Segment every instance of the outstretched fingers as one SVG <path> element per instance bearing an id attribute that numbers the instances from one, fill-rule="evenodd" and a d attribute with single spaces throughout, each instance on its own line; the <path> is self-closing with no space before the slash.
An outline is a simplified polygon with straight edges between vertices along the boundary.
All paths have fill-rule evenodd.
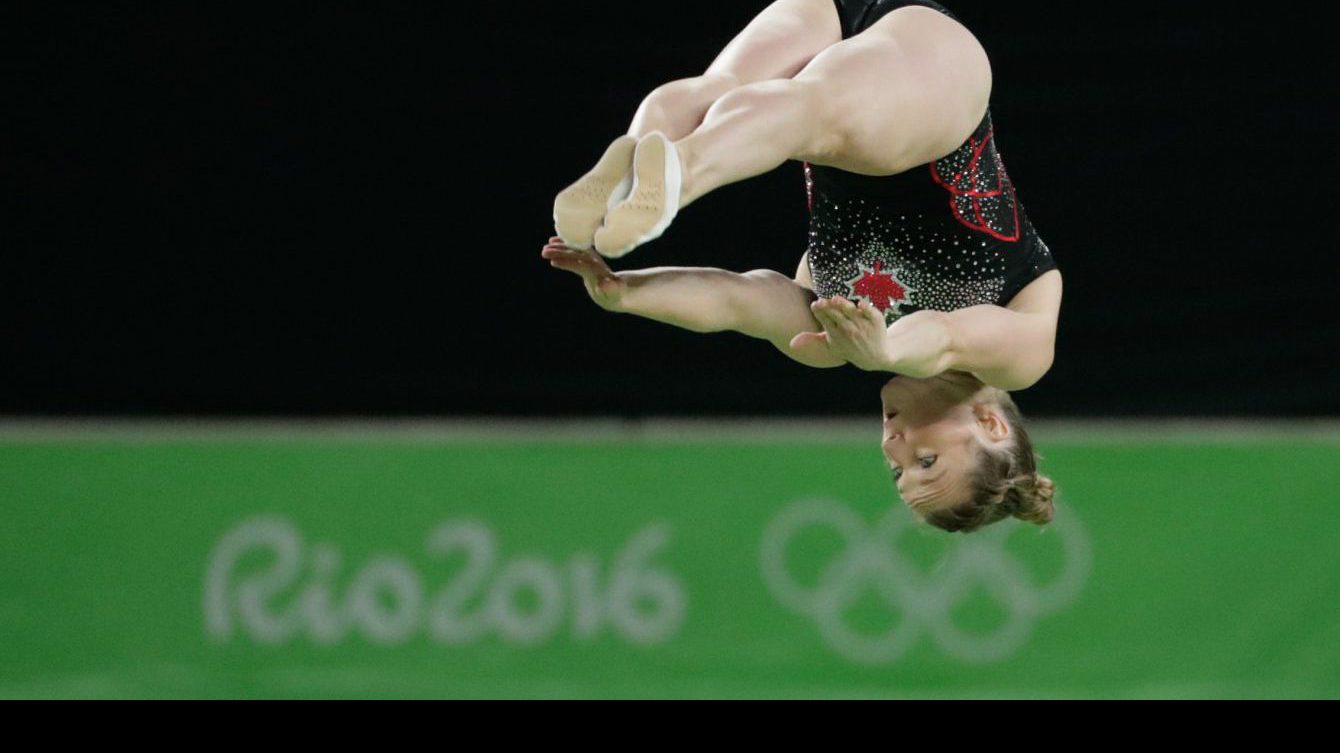
<path id="1" fill-rule="evenodd" d="M 855 322 L 861 320 L 860 311 L 860 306 L 856 303 L 847 298 L 839 296 L 833 299 L 834 309 L 836 314 L 850 321 Z M 864 306 L 864 300 L 859 303 Z"/>
<path id="2" fill-rule="evenodd" d="M 545 246 L 540 254 L 543 258 L 549 260 L 552 266 L 567 269 L 571 269 L 579 266 L 582 262 L 580 254 L 565 248 L 550 246 Z"/>
<path id="3" fill-rule="evenodd" d="M 573 250 L 562 244 L 561 239 L 551 239 L 550 243 L 542 248 L 541 257 L 550 260 L 551 266 L 568 271 L 579 273 L 599 273 L 607 267 L 596 261 L 591 253 Z"/>
<path id="4" fill-rule="evenodd" d="M 867 326 L 872 324 L 883 325 L 883 317 L 870 302 L 863 300 L 855 302 L 841 296 L 835 296 L 828 299 L 821 299 L 812 304 L 812 308 L 821 322 L 826 320 L 837 326 Z"/>
<path id="5" fill-rule="evenodd" d="M 854 324 L 848 310 L 854 310 L 853 304 L 845 298 L 840 296 L 835 296 L 831 298 L 817 300 L 810 306 L 816 318 L 827 331 L 834 332 L 842 332 L 849 331 Z"/>
<path id="6" fill-rule="evenodd" d="M 577 252 L 569 247 L 558 237 L 552 237 L 544 246 L 542 252 L 542 257 L 547 258 L 571 254 L 576 254 Z"/>

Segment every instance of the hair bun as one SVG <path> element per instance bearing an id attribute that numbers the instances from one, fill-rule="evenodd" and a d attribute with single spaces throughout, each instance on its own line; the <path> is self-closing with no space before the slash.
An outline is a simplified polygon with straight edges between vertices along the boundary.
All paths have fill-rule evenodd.
<path id="1" fill-rule="evenodd" d="M 1051 479 L 1040 474 L 1035 474 L 1024 483 L 1016 486 L 1015 490 L 1019 500 L 1018 509 L 1013 515 L 1020 519 L 1040 525 L 1044 525 L 1052 521 L 1054 513 L 1055 484 Z"/>

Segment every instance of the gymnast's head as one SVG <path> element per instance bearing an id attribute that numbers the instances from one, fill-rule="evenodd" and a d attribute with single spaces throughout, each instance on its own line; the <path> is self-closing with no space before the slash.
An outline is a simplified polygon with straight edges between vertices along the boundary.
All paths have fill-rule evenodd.
<path id="1" fill-rule="evenodd" d="M 1037 458 L 1017 407 L 1008 392 L 986 385 L 968 373 L 950 372 L 924 380 L 898 376 L 889 381 L 881 391 L 884 420 L 882 448 L 903 502 L 922 520 L 946 531 L 968 533 L 1011 516 L 1043 526 L 1052 520 L 1054 485 L 1050 479 L 1037 473 Z"/>

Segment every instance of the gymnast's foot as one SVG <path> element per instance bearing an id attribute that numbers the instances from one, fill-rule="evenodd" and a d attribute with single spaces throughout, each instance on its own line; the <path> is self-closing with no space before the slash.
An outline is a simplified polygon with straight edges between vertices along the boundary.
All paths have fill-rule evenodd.
<path id="1" fill-rule="evenodd" d="M 607 258 L 619 258 L 638 246 L 660 236 L 673 220 L 679 208 L 682 183 L 682 168 L 679 155 L 673 143 L 659 131 L 653 131 L 638 141 L 633 159 L 633 180 L 631 192 L 627 198 L 614 206 L 604 217 L 604 224 L 593 234 L 596 251 Z"/>
<path id="2" fill-rule="evenodd" d="M 628 196 L 633 183 L 632 166 L 637 139 L 631 136 L 622 136 L 611 143 L 592 170 L 558 194 L 555 200 L 553 213 L 556 233 L 569 248 L 583 250 L 591 249 L 594 236 L 608 210 Z"/>

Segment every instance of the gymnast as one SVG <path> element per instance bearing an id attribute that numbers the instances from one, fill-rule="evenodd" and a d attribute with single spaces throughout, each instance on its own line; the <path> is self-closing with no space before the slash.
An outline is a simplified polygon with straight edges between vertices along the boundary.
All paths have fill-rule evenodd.
<path id="1" fill-rule="evenodd" d="M 641 316 L 699 332 L 733 331 L 768 341 L 793 360 L 818 369 L 845 366 L 896 374 L 881 390 L 884 426 L 882 448 L 901 499 L 919 518 L 946 531 L 967 533 L 1011 516 L 1042 525 L 1053 519 L 1054 483 L 1037 470 L 1038 459 L 1011 393 L 1034 385 L 1051 368 L 1062 286 L 1055 262 L 1025 213 L 998 151 L 989 108 L 992 69 L 980 43 L 947 9 L 937 3 L 884 0 L 775 0 L 726 46 L 702 76 L 662 84 L 643 100 L 627 133 L 614 141 L 590 171 L 557 195 L 554 204 L 555 235 L 540 253 L 554 267 L 580 275 L 590 296 L 602 309 Z M 680 210 L 716 188 L 770 171 L 789 160 L 802 161 L 810 213 L 809 241 L 794 278 L 765 268 L 741 274 L 713 268 L 662 267 L 614 272 L 607 263 L 662 235 Z"/>

